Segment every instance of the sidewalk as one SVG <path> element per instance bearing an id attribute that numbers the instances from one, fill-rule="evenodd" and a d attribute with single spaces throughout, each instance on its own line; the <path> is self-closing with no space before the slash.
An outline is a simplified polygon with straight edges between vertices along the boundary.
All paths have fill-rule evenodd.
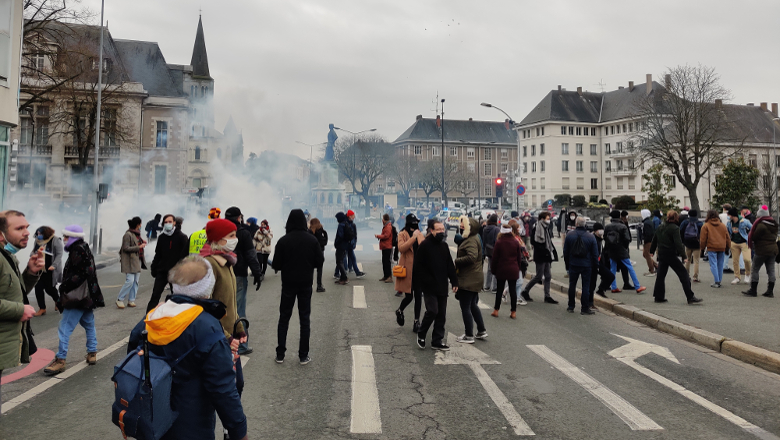
<path id="1" fill-rule="evenodd" d="M 112 251 L 114 252 L 108 253 L 98 254 L 94 255 L 96 267 L 97 270 L 102 269 L 110 266 L 119 262 L 119 255 L 116 251 Z"/>
<path id="2" fill-rule="evenodd" d="M 619 293 L 606 293 L 609 299 L 632 307 L 614 311 L 635 320 L 647 323 L 664 331 L 677 334 L 661 327 L 666 324 L 656 322 L 658 316 L 713 333 L 707 346 L 730 355 L 722 349 L 723 339 L 738 341 L 772 352 L 780 362 L 780 318 L 780 290 L 776 289 L 776 298 L 746 297 L 740 293 L 750 287 L 746 284 L 730 285 L 734 274 L 724 274 L 723 285 L 720 289 L 709 287 L 714 281 L 707 262 L 701 261 L 699 275 L 702 282 L 693 284 L 692 288 L 696 295 L 704 300 L 700 305 L 688 306 L 682 287 L 674 272 L 670 270 L 666 278 L 666 293 L 667 303 L 654 303 L 653 292 L 657 277 L 646 277 L 641 274 L 647 273 L 647 266 L 639 251 L 632 245 L 630 255 L 640 282 L 647 289 L 641 296 L 634 291 L 623 291 Z M 565 266 L 562 260 L 552 265 L 552 278 L 563 286 L 563 292 L 567 289 L 569 280 L 565 276 Z M 766 290 L 766 273 L 762 271 L 759 283 L 759 294 Z M 632 317 L 633 307 L 646 312 Z M 556 247 L 562 256 L 562 244 L 556 238 Z M 622 277 L 617 273 L 618 287 L 622 289 Z M 701 344 L 697 337 L 685 338 Z M 532 262 L 528 271 L 536 271 Z M 780 369 L 778 362 L 776 369 Z"/>

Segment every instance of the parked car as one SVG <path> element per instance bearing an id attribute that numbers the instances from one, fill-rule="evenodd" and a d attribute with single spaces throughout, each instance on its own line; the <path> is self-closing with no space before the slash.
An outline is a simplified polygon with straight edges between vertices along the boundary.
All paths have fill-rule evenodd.
<path id="1" fill-rule="evenodd" d="M 449 230 L 450 229 L 458 230 L 460 227 L 460 222 L 459 220 L 460 216 L 464 215 L 463 211 L 459 210 L 449 210 L 448 215 L 445 221 L 445 228 Z"/>

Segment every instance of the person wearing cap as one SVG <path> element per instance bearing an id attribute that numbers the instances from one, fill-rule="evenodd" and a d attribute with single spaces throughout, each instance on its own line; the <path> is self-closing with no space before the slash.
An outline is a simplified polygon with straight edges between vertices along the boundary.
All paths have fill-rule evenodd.
<path id="1" fill-rule="evenodd" d="M 778 228 L 777 222 L 770 216 L 767 205 L 762 205 L 758 211 L 758 216 L 753 225 L 748 237 L 748 246 L 754 253 L 752 264 L 751 282 L 750 287 L 747 291 L 741 292 L 745 295 L 751 297 L 757 297 L 758 293 L 757 291 L 761 266 L 765 266 L 768 278 L 767 290 L 761 295 L 765 297 L 774 298 L 773 291 L 775 284 L 775 263 L 778 252 L 777 240 Z"/>
<path id="2" fill-rule="evenodd" d="M 740 256 L 743 260 L 745 269 L 744 283 L 750 284 L 751 262 L 751 253 L 748 247 L 748 235 L 752 227 L 751 222 L 740 215 L 736 208 L 731 208 L 728 213 L 729 221 L 725 224 L 730 234 L 731 251 L 733 268 L 735 276 L 735 279 L 730 283 L 734 285 L 740 283 Z"/>
<path id="3" fill-rule="evenodd" d="M 246 224 L 247 228 L 250 232 L 250 233 L 254 238 L 254 236 L 259 229 L 261 225 L 258 225 L 258 219 L 255 217 L 250 217 L 246 220 Z"/>
<path id="4" fill-rule="evenodd" d="M 356 216 L 354 211 L 348 209 L 347 214 L 347 224 L 351 229 L 352 233 L 351 246 L 346 255 L 347 259 L 345 266 L 350 272 L 354 272 L 357 278 L 362 278 L 365 276 L 365 272 L 360 271 L 357 265 L 355 251 L 357 243 L 357 228 L 354 221 Z"/>
<path id="5" fill-rule="evenodd" d="M 61 311 L 62 315 L 58 328 L 59 344 L 55 359 L 44 370 L 45 375 L 55 375 L 65 370 L 70 337 L 76 326 L 80 325 L 85 329 L 87 354 L 86 361 L 89 365 L 95 365 L 97 360 L 97 339 L 93 309 L 106 306 L 104 300 L 101 289 L 98 283 L 95 262 L 89 247 L 85 241 L 83 229 L 77 225 L 70 225 L 63 230 L 62 235 L 65 240 L 64 249 L 69 255 L 64 267 L 62 282 L 59 287 L 60 296 L 56 308 Z M 71 304 L 63 304 L 63 297 L 68 293 L 83 286 L 87 289 L 87 297 L 79 303 Z"/>
<path id="6" fill-rule="evenodd" d="M 262 268 L 258 260 L 252 236 L 247 228 L 243 223 L 243 215 L 241 211 L 238 207 L 232 206 L 225 211 L 225 219 L 233 223 L 237 227 L 236 234 L 238 241 L 237 245 L 234 250 L 237 257 L 237 261 L 234 266 L 234 270 L 237 286 L 236 294 L 237 306 L 239 317 L 246 317 L 246 309 L 248 281 L 248 274 L 250 269 L 254 279 L 253 285 L 258 291 L 263 280 Z M 239 354 L 248 354 L 251 352 L 244 342 L 239 349 Z"/>
<path id="7" fill-rule="evenodd" d="M 700 240 L 701 229 L 703 226 L 703 222 L 699 220 L 698 216 L 699 212 L 695 209 L 690 209 L 688 218 L 680 223 L 680 232 L 683 244 L 686 251 L 685 266 L 686 270 L 690 275 L 690 266 L 693 261 L 694 272 L 692 278 L 692 282 L 696 283 L 700 282 L 699 277 L 699 263 L 701 255 Z"/>
<path id="8" fill-rule="evenodd" d="M 714 281 L 711 287 L 720 289 L 722 280 L 725 260 L 725 251 L 731 247 L 730 234 L 725 224 L 721 222 L 718 213 L 714 210 L 709 210 L 704 224 L 700 232 L 700 248 L 702 252 L 706 251 L 711 271 L 713 275 Z"/>
<path id="9" fill-rule="evenodd" d="M 605 290 L 610 290 L 610 286 L 616 276 L 611 272 L 609 255 L 607 249 L 603 246 L 604 236 L 604 226 L 600 223 L 596 222 L 593 226 L 593 235 L 596 240 L 599 256 L 597 264 L 592 268 L 589 291 L 606 298 Z M 591 302 L 595 296 L 590 295 Z M 590 307 L 593 309 L 594 305 L 592 301 Z M 600 276 L 601 282 L 596 285 Z"/>
<path id="10" fill-rule="evenodd" d="M 153 259 L 150 268 L 151 275 L 155 279 L 152 291 L 146 310 L 147 313 L 159 304 L 165 287 L 169 285 L 168 278 L 168 271 L 182 259 L 189 254 L 189 241 L 186 235 L 175 228 L 175 216 L 172 214 L 166 214 L 163 218 L 163 230 L 158 238 Z"/>
<path id="11" fill-rule="evenodd" d="M 173 359 L 183 356 L 173 368 L 173 380 L 170 397 L 171 406 L 180 414 L 163 438 L 188 439 L 214 439 L 217 412 L 229 438 L 247 440 L 247 420 L 242 406 L 234 368 L 234 358 L 229 340 L 214 334 L 224 334 L 224 325 L 225 305 L 215 298 L 210 299 L 220 283 L 214 271 L 214 264 L 199 256 L 188 256 L 169 270 L 169 280 L 172 285 L 172 295 L 148 314 L 131 332 L 127 352 L 131 353 L 143 343 L 142 331 L 147 330 L 150 354 Z M 227 224 L 211 230 L 213 235 L 220 235 L 230 228 Z M 236 369 L 240 368 L 240 362 L 235 362 Z"/>
<path id="12" fill-rule="evenodd" d="M 419 287 L 415 287 L 413 272 L 415 251 L 424 240 L 424 235 L 419 229 L 419 221 L 413 213 L 406 215 L 404 227 L 398 235 L 398 247 L 400 254 L 398 265 L 406 269 L 406 277 L 395 277 L 395 290 L 402 293 L 404 297 L 395 313 L 397 322 L 399 326 L 403 326 L 405 321 L 403 312 L 408 305 L 414 300 L 414 316 L 413 331 L 416 332 L 419 330 L 422 301 L 422 293 Z"/>
<path id="13" fill-rule="evenodd" d="M 207 240 L 206 232 L 204 228 L 191 234 L 189 238 L 189 255 L 198 255 L 205 244 L 206 244 Z M 219 218 L 221 213 L 221 209 L 214 207 L 209 211 L 208 218 L 209 221 Z"/>
<path id="14" fill-rule="evenodd" d="M 324 259 L 320 244 L 313 234 L 308 232 L 306 219 L 302 210 L 294 209 L 290 212 L 285 228 L 286 232 L 284 236 L 279 239 L 275 247 L 272 268 L 276 271 L 282 271 L 281 280 L 282 284 L 279 310 L 280 314 L 277 331 L 276 363 L 282 363 L 285 357 L 287 333 L 294 306 L 297 299 L 300 328 L 300 335 L 298 355 L 300 364 L 305 365 L 312 361 L 309 355 L 309 341 L 311 329 L 310 321 L 313 278 L 314 270 L 322 264 Z"/>
<path id="15" fill-rule="evenodd" d="M 678 224 L 679 218 L 676 211 L 670 210 L 664 223 L 656 232 L 653 238 L 650 251 L 652 255 L 657 251 L 659 264 L 657 277 L 653 293 L 655 303 L 664 303 L 668 301 L 665 297 L 665 280 L 669 267 L 675 272 L 683 288 L 688 304 L 702 303 L 701 299 L 695 297 L 691 287 L 691 281 L 688 273 L 685 269 L 686 254 L 682 241 Z"/>
<path id="16" fill-rule="evenodd" d="M 643 256 L 647 263 L 648 269 L 648 273 L 645 273 L 644 276 L 651 277 L 656 275 L 656 270 L 657 264 L 653 259 L 652 254 L 649 252 L 652 240 L 656 230 L 650 210 L 646 209 L 641 209 L 642 225 Z"/>
<path id="17" fill-rule="evenodd" d="M 629 229 L 621 219 L 621 213 L 617 210 L 613 210 L 610 214 L 611 220 L 610 224 L 606 225 L 604 234 L 605 238 L 606 247 L 609 253 L 611 261 L 611 273 L 616 274 L 620 262 L 625 267 L 634 283 L 637 293 L 641 295 L 647 288 L 640 285 L 638 278 L 629 257 L 629 246 L 631 242 L 631 235 Z M 622 291 L 617 288 L 616 281 L 612 281 L 612 293 L 618 293 Z"/>
<path id="18" fill-rule="evenodd" d="M 586 221 L 584 217 L 579 217 L 576 221 L 576 229 L 566 236 L 563 247 L 564 259 L 568 262 L 570 274 L 568 293 L 568 304 L 567 311 L 573 313 L 575 307 L 577 279 L 582 276 L 581 315 L 591 315 L 595 314 L 591 307 L 593 303 L 590 279 L 593 267 L 598 264 L 598 245 L 593 235 L 588 233 L 585 227 Z"/>

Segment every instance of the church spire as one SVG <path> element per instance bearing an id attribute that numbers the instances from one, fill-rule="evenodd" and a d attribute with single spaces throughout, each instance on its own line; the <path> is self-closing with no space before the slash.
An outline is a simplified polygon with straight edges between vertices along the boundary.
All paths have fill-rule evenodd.
<path id="1" fill-rule="evenodd" d="M 202 20 L 199 15 L 199 19 L 191 63 L 193 70 L 193 75 L 197 76 L 210 78 L 206 48 L 202 22 Z"/>

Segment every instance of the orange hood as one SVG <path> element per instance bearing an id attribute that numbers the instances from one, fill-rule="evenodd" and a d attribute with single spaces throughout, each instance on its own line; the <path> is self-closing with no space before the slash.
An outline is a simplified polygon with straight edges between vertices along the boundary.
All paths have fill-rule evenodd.
<path id="1" fill-rule="evenodd" d="M 148 337 L 149 342 L 155 345 L 166 345 L 177 339 L 186 329 L 203 311 L 203 307 L 193 304 L 178 304 L 168 300 L 167 302 L 157 307 L 148 313 L 145 320 Z"/>

